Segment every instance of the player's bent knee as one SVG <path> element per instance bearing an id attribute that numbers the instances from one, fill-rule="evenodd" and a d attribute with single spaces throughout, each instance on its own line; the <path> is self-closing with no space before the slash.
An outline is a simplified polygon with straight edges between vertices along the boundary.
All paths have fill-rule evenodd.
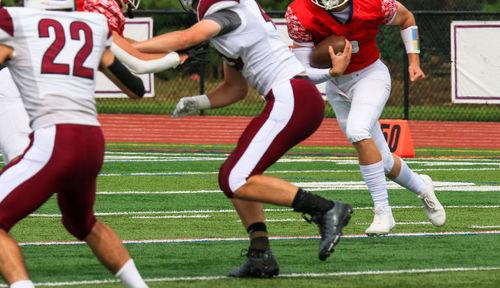
<path id="1" fill-rule="evenodd" d="M 80 219 L 72 219 L 69 217 L 63 217 L 62 222 L 67 231 L 78 239 L 82 240 L 88 236 L 97 221 L 97 220 L 94 214 L 92 214 L 87 217 Z"/>
<path id="2" fill-rule="evenodd" d="M 394 166 L 394 159 L 391 152 L 387 153 L 381 153 L 384 169 L 385 174 L 389 174 L 392 170 Z"/>
<path id="3" fill-rule="evenodd" d="M 228 198 L 234 198 L 234 193 L 242 186 L 247 182 L 247 175 L 244 171 L 239 173 L 233 169 L 235 165 L 232 165 L 230 161 L 226 161 L 221 167 L 219 171 L 219 175 L 218 179 L 220 188 Z"/>
<path id="4" fill-rule="evenodd" d="M 218 176 L 218 180 L 220 189 L 221 189 L 228 198 L 233 198 L 233 192 L 230 187 L 229 182 L 229 173 L 230 171 L 229 166 L 227 161 L 225 161 L 220 168 Z"/>
<path id="5" fill-rule="evenodd" d="M 367 139 L 372 138 L 369 129 L 366 129 L 358 127 L 352 128 L 348 126 L 346 129 L 346 136 L 350 143 L 356 143 L 363 140 Z"/>

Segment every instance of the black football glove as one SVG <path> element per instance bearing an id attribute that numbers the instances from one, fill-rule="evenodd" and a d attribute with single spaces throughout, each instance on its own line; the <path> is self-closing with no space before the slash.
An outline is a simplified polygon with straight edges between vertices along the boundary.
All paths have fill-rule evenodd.
<path id="1" fill-rule="evenodd" d="M 207 57 L 210 52 L 209 46 L 209 42 L 205 41 L 197 45 L 178 52 L 180 55 L 180 53 L 184 53 L 188 55 L 188 57 L 183 64 L 192 64 L 205 63 L 209 62 Z"/>

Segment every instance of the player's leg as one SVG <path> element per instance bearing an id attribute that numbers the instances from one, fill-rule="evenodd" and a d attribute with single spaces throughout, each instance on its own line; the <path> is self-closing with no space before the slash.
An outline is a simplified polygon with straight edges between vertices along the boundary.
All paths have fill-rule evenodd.
<path id="1" fill-rule="evenodd" d="M 34 287 L 29 278 L 21 251 L 16 241 L 4 230 L 0 228 L 0 272 L 3 277 L 5 281 L 8 285 L 12 285 L 14 283 L 23 283 L 30 286 L 19 286 L 22 287 Z"/>
<path id="2" fill-rule="evenodd" d="M 267 229 L 265 222 L 263 206 L 260 202 L 249 201 L 233 198 L 231 200 L 249 236 L 250 244 L 246 255 L 247 259 L 241 266 L 227 273 L 229 277 L 248 277 L 267 278 L 275 276 L 279 274 L 279 266 L 276 259 L 273 254 L 270 246 Z"/>
<path id="3" fill-rule="evenodd" d="M 320 214 L 314 219 L 318 222 L 324 220 L 322 216 L 331 210 L 341 211 L 343 221 L 348 213 L 343 208 L 343 202 L 333 209 L 334 204 L 330 201 L 308 192 L 302 191 L 301 196 L 296 202 L 299 188 L 281 179 L 274 177 L 259 175 L 266 169 L 280 158 L 286 151 L 306 138 L 315 131 L 320 124 L 323 116 L 324 105 L 319 92 L 308 99 L 295 95 L 301 88 L 300 84 L 293 88 L 289 84 L 273 89 L 273 94 L 268 95 L 268 103 L 263 113 L 254 119 L 241 136 L 237 147 L 223 165 L 219 177 L 219 182 L 226 195 L 239 199 L 256 201 L 297 208 L 297 212 Z M 244 265 L 238 269 L 231 272 L 229 276 L 242 277 L 263 277 L 259 274 L 252 275 L 252 271 L 244 271 L 254 259 L 248 258 Z M 311 91 L 317 91 L 308 81 L 302 80 L 305 92 L 311 96 Z M 327 258 L 338 240 L 331 245 L 327 245 L 326 251 L 321 251 L 323 260 Z M 273 256 L 262 253 L 260 259 Z M 328 223 L 330 230 L 335 230 L 332 223 Z M 251 227 L 254 223 L 243 220 Z M 338 227 L 340 233 L 344 222 Z M 263 231 L 265 226 L 259 225 Z M 295 201 L 298 205 L 294 206 Z"/>
<path id="4" fill-rule="evenodd" d="M 129 288 L 140 288 L 147 287 L 128 252 L 115 232 L 108 226 L 96 219 L 93 212 L 93 206 L 95 201 L 96 183 L 97 176 L 102 166 L 104 155 L 104 139 L 100 127 L 77 125 L 58 125 L 58 140 L 57 144 L 61 147 L 71 147 L 71 150 L 56 150 L 60 165 L 65 167 L 63 178 L 57 194 L 58 204 L 63 216 L 62 221 L 66 229 L 77 238 L 85 241 L 102 264 L 115 275 Z"/>
<path id="5" fill-rule="evenodd" d="M 90 232 L 83 240 L 87 243 L 101 263 L 111 272 L 124 283 L 127 288 L 136 288 L 147 287 L 132 259 L 116 233 L 108 226 L 100 221 L 96 221 Z"/>
<path id="6" fill-rule="evenodd" d="M 432 224 L 436 226 L 443 226 L 446 220 L 446 213 L 435 194 L 432 179 L 427 175 L 420 175 L 411 170 L 403 159 L 391 153 L 386 141 L 378 125 L 372 129 L 373 137 L 382 155 L 386 176 L 390 179 L 417 195 L 419 199 L 421 199 L 427 215 Z"/>
<path id="7" fill-rule="evenodd" d="M 390 76 L 386 67 L 381 63 L 376 62 L 363 70 L 347 77 L 341 77 L 337 79 L 339 85 L 349 92 L 348 98 L 333 92 L 329 97 L 330 103 L 334 109 L 339 124 L 348 139 L 357 151 L 361 174 L 366 184 L 374 202 L 375 210 L 374 221 L 365 232 L 370 235 L 381 235 L 389 233 L 394 227 L 395 223 L 389 203 L 384 168 L 381 155 L 371 133 L 372 128 L 376 125 L 390 93 Z M 330 92 L 334 91 L 330 86 Z"/>
<path id="8" fill-rule="evenodd" d="M 0 178 L 0 271 L 7 283 L 14 284 L 14 287 L 33 287 L 25 267 L 21 252 L 14 239 L 7 234 L 16 223 L 34 211 L 49 199 L 55 190 L 55 185 L 58 181 L 58 175 L 52 168 L 52 152 L 54 148 L 55 131 L 55 127 L 47 127 L 34 132 L 31 145 L 20 160 L 12 162 L 3 169 Z"/>

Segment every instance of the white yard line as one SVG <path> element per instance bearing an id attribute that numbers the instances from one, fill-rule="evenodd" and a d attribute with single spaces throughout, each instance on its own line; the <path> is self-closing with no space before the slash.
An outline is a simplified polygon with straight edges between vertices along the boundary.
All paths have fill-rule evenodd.
<path id="1" fill-rule="evenodd" d="M 212 242 L 225 242 L 248 241 L 248 237 L 241 237 L 239 238 L 190 238 L 168 239 L 155 239 L 133 240 L 127 240 L 121 241 L 125 244 L 157 244 L 180 243 L 189 243 Z M 419 237 L 442 236 L 462 236 L 494 234 L 500 234 L 500 230 L 491 230 L 489 231 L 472 231 L 468 232 L 464 231 L 446 232 L 426 232 L 404 233 L 391 233 L 382 237 Z M 87 242 L 79 241 L 49 241 L 47 242 L 26 242 L 18 243 L 19 246 L 48 246 L 71 245 L 83 245 Z M 268 238 L 271 240 L 299 240 L 320 239 L 320 236 L 273 236 Z M 365 234 L 357 234 L 355 235 L 342 235 L 342 238 L 356 239 L 363 238 L 370 238 Z"/>
<path id="2" fill-rule="evenodd" d="M 428 222 L 396 222 L 397 225 L 432 225 L 432 223 Z M 365 222 L 367 223 L 357 222 L 354 224 L 359 225 L 369 225 L 372 223 Z M 480 227 L 475 227 L 478 228 Z"/>
<path id="3" fill-rule="evenodd" d="M 135 173 L 103 173 L 98 176 L 151 176 L 174 175 L 215 175 L 219 173 L 218 171 L 202 172 L 187 171 L 185 172 L 172 172 L 150 173 L 141 173 L 143 172 Z M 300 173 L 359 173 L 359 170 L 355 169 L 350 170 L 275 170 L 269 170 L 264 173 L 268 174 L 277 174 Z M 492 171 L 500 169 L 498 168 L 460 168 L 452 170 L 456 171 Z M 419 172 L 434 171 L 448 171 L 451 169 L 443 168 L 431 168 L 427 169 L 413 169 L 411 170 Z"/>
<path id="4" fill-rule="evenodd" d="M 471 271 L 495 271 L 500 270 L 500 267 L 456 267 L 452 268 L 441 268 L 419 269 L 386 270 L 364 271 L 349 271 L 325 273 L 302 273 L 282 274 L 277 277 L 279 278 L 312 278 L 325 277 L 348 276 L 373 275 L 405 274 L 430 273 L 462 272 Z M 120 281 L 116 279 L 106 279 L 102 280 L 71 281 L 65 282 L 42 282 L 34 283 L 36 287 L 51 287 L 64 286 L 87 285 L 95 285 L 111 283 L 117 283 Z M 223 276 L 199 276 L 197 277 L 168 277 L 144 279 L 147 282 L 161 282 L 184 281 L 207 281 L 225 279 L 229 277 Z M 0 287 L 9 287 L 5 284 L 0 284 Z"/>
<path id="5" fill-rule="evenodd" d="M 210 218 L 210 215 L 167 215 L 163 216 L 133 216 L 129 218 L 144 219 L 176 219 L 195 218 Z"/>
<path id="6" fill-rule="evenodd" d="M 118 191 L 112 192 L 114 191 L 102 192 L 97 192 L 98 195 L 115 195 L 136 194 L 192 194 L 213 193 L 223 193 L 219 190 L 198 190 L 196 191 L 124 191 L 116 192 Z"/>
<path id="7" fill-rule="evenodd" d="M 147 215 L 166 214 L 199 213 L 235 213 L 236 210 L 228 209 L 226 210 L 193 210 L 171 211 L 135 211 L 113 212 L 96 212 L 95 215 L 98 216 L 110 216 L 133 215 Z M 482 209 L 495 209 L 500 208 L 500 205 L 451 205 L 443 207 L 447 208 L 454 208 L 461 209 L 465 208 Z M 53 214 L 33 213 L 28 216 L 35 217 L 61 217 L 61 214 Z M 422 209 L 422 206 L 391 206 L 392 209 Z M 294 210 L 285 208 L 280 208 L 278 209 L 264 209 L 265 212 L 290 212 Z M 373 210 L 373 207 L 354 207 L 354 210 Z"/>

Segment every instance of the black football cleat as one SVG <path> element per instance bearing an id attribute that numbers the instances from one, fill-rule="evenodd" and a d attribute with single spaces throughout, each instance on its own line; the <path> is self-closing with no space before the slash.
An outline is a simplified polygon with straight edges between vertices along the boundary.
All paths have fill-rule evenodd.
<path id="1" fill-rule="evenodd" d="M 233 270 L 227 274 L 228 277 L 247 278 L 271 278 L 279 274 L 279 267 L 277 262 L 271 250 L 261 251 L 253 249 L 249 249 L 248 253 L 241 255 L 247 257 L 244 263 L 238 268 Z"/>
<path id="2" fill-rule="evenodd" d="M 317 223 L 321 237 L 319 248 L 319 253 L 318 255 L 320 260 L 325 261 L 334 250 L 334 246 L 339 242 L 342 234 L 342 230 L 348 223 L 353 212 L 352 207 L 348 204 L 338 201 L 332 200 L 335 206 L 323 214 L 318 214 L 314 215 L 309 219 L 306 218 L 307 221 Z"/>

